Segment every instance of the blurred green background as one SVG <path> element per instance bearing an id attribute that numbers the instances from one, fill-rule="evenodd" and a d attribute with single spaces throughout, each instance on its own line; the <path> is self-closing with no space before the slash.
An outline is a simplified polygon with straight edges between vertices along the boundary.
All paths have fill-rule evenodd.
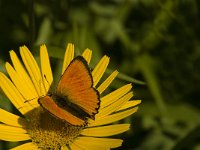
<path id="1" fill-rule="evenodd" d="M 38 57 L 39 45 L 46 44 L 50 55 L 54 71 L 55 77 L 59 78 L 58 73 L 60 70 L 63 57 L 67 43 L 71 42 L 75 44 L 76 54 L 80 54 L 85 48 L 90 48 L 93 52 L 92 67 L 96 64 L 101 57 L 105 54 L 111 57 L 111 62 L 107 74 L 116 69 L 121 73 L 109 89 L 111 91 L 121 86 L 126 83 L 132 82 L 135 96 L 134 99 L 143 99 L 138 112 L 122 122 L 132 122 L 131 130 L 117 137 L 125 139 L 123 145 L 117 150 L 200 150 L 200 42 L 200 1 L 196 0 L 100 0 L 87 1 L 77 0 L 46 0 L 40 1 L 28 0 L 11 0 L 13 1 L 0 0 L 0 70 L 5 72 L 4 65 L 5 61 L 10 61 L 9 54 L 9 50 L 13 49 L 18 53 L 19 46 L 27 45 L 36 57 Z M 0 107 L 10 111 L 16 111 L 3 94 L 0 94 Z M 18 144 L 0 141 L 0 150 L 8 149 Z"/>

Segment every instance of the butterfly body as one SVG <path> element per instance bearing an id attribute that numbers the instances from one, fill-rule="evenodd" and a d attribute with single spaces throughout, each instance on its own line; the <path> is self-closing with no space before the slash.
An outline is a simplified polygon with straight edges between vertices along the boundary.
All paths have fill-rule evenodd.
<path id="1" fill-rule="evenodd" d="M 99 94 L 97 90 L 93 87 L 93 81 L 92 76 L 87 63 L 85 59 L 81 56 L 77 56 L 79 57 L 74 58 L 65 71 L 62 76 L 57 86 L 56 91 L 55 93 L 47 95 L 38 99 L 38 104 L 46 110 L 51 114 L 56 117 L 69 123 L 73 125 L 80 126 L 86 125 L 89 118 L 94 120 L 95 116 L 98 112 L 99 106 L 100 105 Z"/>

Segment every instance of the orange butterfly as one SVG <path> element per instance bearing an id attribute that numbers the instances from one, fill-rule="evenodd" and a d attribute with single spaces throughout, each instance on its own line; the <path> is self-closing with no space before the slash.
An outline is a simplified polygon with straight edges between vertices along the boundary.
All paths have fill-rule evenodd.
<path id="1" fill-rule="evenodd" d="M 98 112 L 98 111 L 100 104 L 100 99 L 99 92 L 94 88 L 93 87 L 93 79 L 88 65 L 86 61 L 82 56 L 77 56 L 79 57 L 74 58 L 69 65 L 61 77 L 61 78 L 57 86 L 55 93 L 47 95 L 38 99 L 38 103 L 46 110 L 51 114 L 56 117 L 69 123 L 72 125 L 81 126 L 86 125 L 87 123 L 88 118 L 90 118 L 94 120 L 95 116 Z"/>

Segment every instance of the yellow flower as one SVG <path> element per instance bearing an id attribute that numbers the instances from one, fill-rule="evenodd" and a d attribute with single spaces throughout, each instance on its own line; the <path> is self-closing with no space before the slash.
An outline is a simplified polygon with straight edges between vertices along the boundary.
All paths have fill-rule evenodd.
<path id="1" fill-rule="evenodd" d="M 138 100 L 130 100 L 134 94 L 131 92 L 132 84 L 128 84 L 104 96 L 101 95 L 111 83 L 117 75 L 119 71 L 114 71 L 105 81 L 98 86 L 97 85 L 104 73 L 109 63 L 109 57 L 105 56 L 101 59 L 92 72 L 93 82 L 94 80 L 94 87 L 100 92 L 100 106 L 98 114 L 97 113 L 94 120 L 89 120 L 87 125 L 83 127 L 79 127 L 66 124 L 43 110 L 38 103 L 38 98 L 46 95 L 50 87 L 50 85 L 53 81 L 53 78 L 46 46 L 42 45 L 40 48 L 40 68 L 36 61 L 26 46 L 20 47 L 20 52 L 23 63 L 19 59 L 14 51 L 10 50 L 10 54 L 12 65 L 7 62 L 5 65 L 7 71 L 10 79 L 0 71 L 0 86 L 5 94 L 24 117 L 18 116 L 0 108 L 0 140 L 15 142 L 22 141 L 25 143 L 12 149 L 13 150 L 21 150 L 27 149 L 31 150 L 42 149 L 80 150 L 107 150 L 121 146 L 123 140 L 108 137 L 122 133 L 128 130 L 131 124 L 111 124 L 126 117 L 136 112 L 138 108 L 137 105 L 142 101 Z M 65 55 L 62 71 L 62 74 L 66 68 L 74 57 L 74 44 L 68 44 Z M 92 56 L 92 50 L 86 49 L 82 55 L 89 64 Z"/>

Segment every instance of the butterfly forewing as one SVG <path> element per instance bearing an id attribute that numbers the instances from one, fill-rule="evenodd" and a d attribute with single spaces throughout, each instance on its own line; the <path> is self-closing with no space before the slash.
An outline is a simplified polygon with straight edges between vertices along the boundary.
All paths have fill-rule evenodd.
<path id="1" fill-rule="evenodd" d="M 81 108 L 84 111 L 89 115 L 91 119 L 94 119 L 94 115 L 98 112 L 99 104 L 99 94 L 97 90 L 93 88 L 93 80 L 87 63 L 83 57 L 79 56 L 72 61 L 65 71 L 61 78 L 59 82 L 56 90 L 56 94 L 61 95 L 67 97 L 67 100 Z"/>

